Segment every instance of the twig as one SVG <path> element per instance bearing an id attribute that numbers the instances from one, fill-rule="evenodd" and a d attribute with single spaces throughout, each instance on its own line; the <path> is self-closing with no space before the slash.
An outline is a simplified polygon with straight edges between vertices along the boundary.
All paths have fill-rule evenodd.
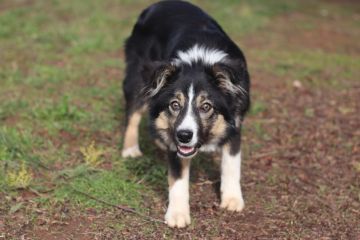
<path id="1" fill-rule="evenodd" d="M 250 158 L 255 159 L 259 159 L 264 157 L 271 156 L 278 153 L 278 150 L 275 150 L 271 151 L 263 153 L 256 154 L 250 155 Z"/>
<path id="2" fill-rule="evenodd" d="M 164 224 L 165 222 L 159 219 L 154 218 L 143 214 L 131 208 L 125 206 L 117 205 L 107 202 L 101 199 L 99 199 L 89 194 L 78 190 L 70 186 L 73 191 L 77 193 L 85 196 L 91 199 L 106 205 L 113 207 L 122 211 L 130 213 L 143 217 L 145 220 L 153 222 L 160 223 Z"/>
<path id="3" fill-rule="evenodd" d="M 42 194 L 35 189 L 31 187 L 30 186 L 29 191 L 35 194 L 39 197 L 42 197 L 44 195 Z"/>
<path id="4" fill-rule="evenodd" d="M 196 185 L 200 186 L 205 185 L 212 185 L 220 182 L 220 180 L 216 180 L 212 181 L 208 180 L 204 180 L 206 181 L 196 183 Z"/>

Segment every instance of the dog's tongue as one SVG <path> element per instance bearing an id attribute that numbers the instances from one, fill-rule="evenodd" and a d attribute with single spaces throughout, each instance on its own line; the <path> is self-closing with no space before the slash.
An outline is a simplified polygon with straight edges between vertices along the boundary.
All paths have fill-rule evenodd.
<path id="1" fill-rule="evenodd" d="M 179 146 L 178 148 L 181 153 L 186 154 L 190 153 L 194 151 L 194 147 Z"/>

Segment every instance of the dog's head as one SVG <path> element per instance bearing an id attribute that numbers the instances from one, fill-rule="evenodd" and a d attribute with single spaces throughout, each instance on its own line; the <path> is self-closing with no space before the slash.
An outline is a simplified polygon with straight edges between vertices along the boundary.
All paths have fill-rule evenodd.
<path id="1" fill-rule="evenodd" d="M 144 67 L 143 77 L 146 82 L 145 94 L 148 98 L 149 109 L 152 126 L 162 143 L 166 145 L 171 151 L 177 151 L 178 155 L 183 158 L 189 158 L 194 156 L 200 147 L 207 148 L 221 144 L 239 129 L 239 125 L 241 120 L 249 106 L 249 79 L 245 63 L 236 61 L 226 61 L 228 62 L 218 63 L 212 65 L 194 64 L 194 65 L 166 63 L 156 62 Z"/>

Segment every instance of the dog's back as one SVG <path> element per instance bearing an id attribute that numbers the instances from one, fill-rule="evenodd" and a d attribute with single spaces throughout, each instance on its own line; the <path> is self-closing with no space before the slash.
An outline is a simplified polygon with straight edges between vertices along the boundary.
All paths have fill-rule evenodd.
<path id="1" fill-rule="evenodd" d="M 142 58 L 153 61 L 166 60 L 176 57 L 176 51 L 185 50 L 192 46 L 194 43 L 203 44 L 211 48 L 223 49 L 224 51 L 237 56 L 242 55 L 240 50 L 231 40 L 217 23 L 207 14 L 198 7 L 186 2 L 180 1 L 164 1 L 153 5 L 143 11 L 138 20 L 133 30 L 131 37 L 127 40 L 126 49 L 127 61 L 135 55 Z"/>
<path id="2" fill-rule="evenodd" d="M 196 44 L 216 49 L 222 50 L 228 54 L 230 58 L 241 59 L 246 64 L 245 59 L 241 51 L 231 39 L 227 35 L 212 17 L 196 6 L 190 3 L 182 1 L 163 1 L 152 5 L 143 11 L 139 17 L 130 37 L 126 40 L 125 49 L 127 67 L 126 72 L 126 77 L 124 81 L 124 92 L 127 105 L 144 105 L 145 103 L 140 99 L 136 99 L 140 90 L 144 88 L 144 80 L 141 74 L 146 63 L 158 61 L 168 62 L 177 57 L 177 53 L 188 49 Z"/>

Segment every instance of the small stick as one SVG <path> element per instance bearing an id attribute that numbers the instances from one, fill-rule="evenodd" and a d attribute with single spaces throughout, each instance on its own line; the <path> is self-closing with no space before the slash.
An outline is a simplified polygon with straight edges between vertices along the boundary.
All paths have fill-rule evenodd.
<path id="1" fill-rule="evenodd" d="M 279 150 L 274 150 L 272 151 L 271 151 L 263 153 L 256 154 L 250 155 L 250 158 L 255 159 L 263 158 L 264 157 L 271 156 L 279 152 L 277 151 Z"/>
<path id="2" fill-rule="evenodd" d="M 130 213 L 143 217 L 145 220 L 158 223 L 162 223 L 164 224 L 165 222 L 159 219 L 153 218 L 149 216 L 143 214 L 131 208 L 125 206 L 117 205 L 107 202 L 101 199 L 99 199 L 89 194 L 78 190 L 70 186 L 74 192 L 85 196 L 91 199 L 101 203 L 118 209 L 122 211 Z"/>

